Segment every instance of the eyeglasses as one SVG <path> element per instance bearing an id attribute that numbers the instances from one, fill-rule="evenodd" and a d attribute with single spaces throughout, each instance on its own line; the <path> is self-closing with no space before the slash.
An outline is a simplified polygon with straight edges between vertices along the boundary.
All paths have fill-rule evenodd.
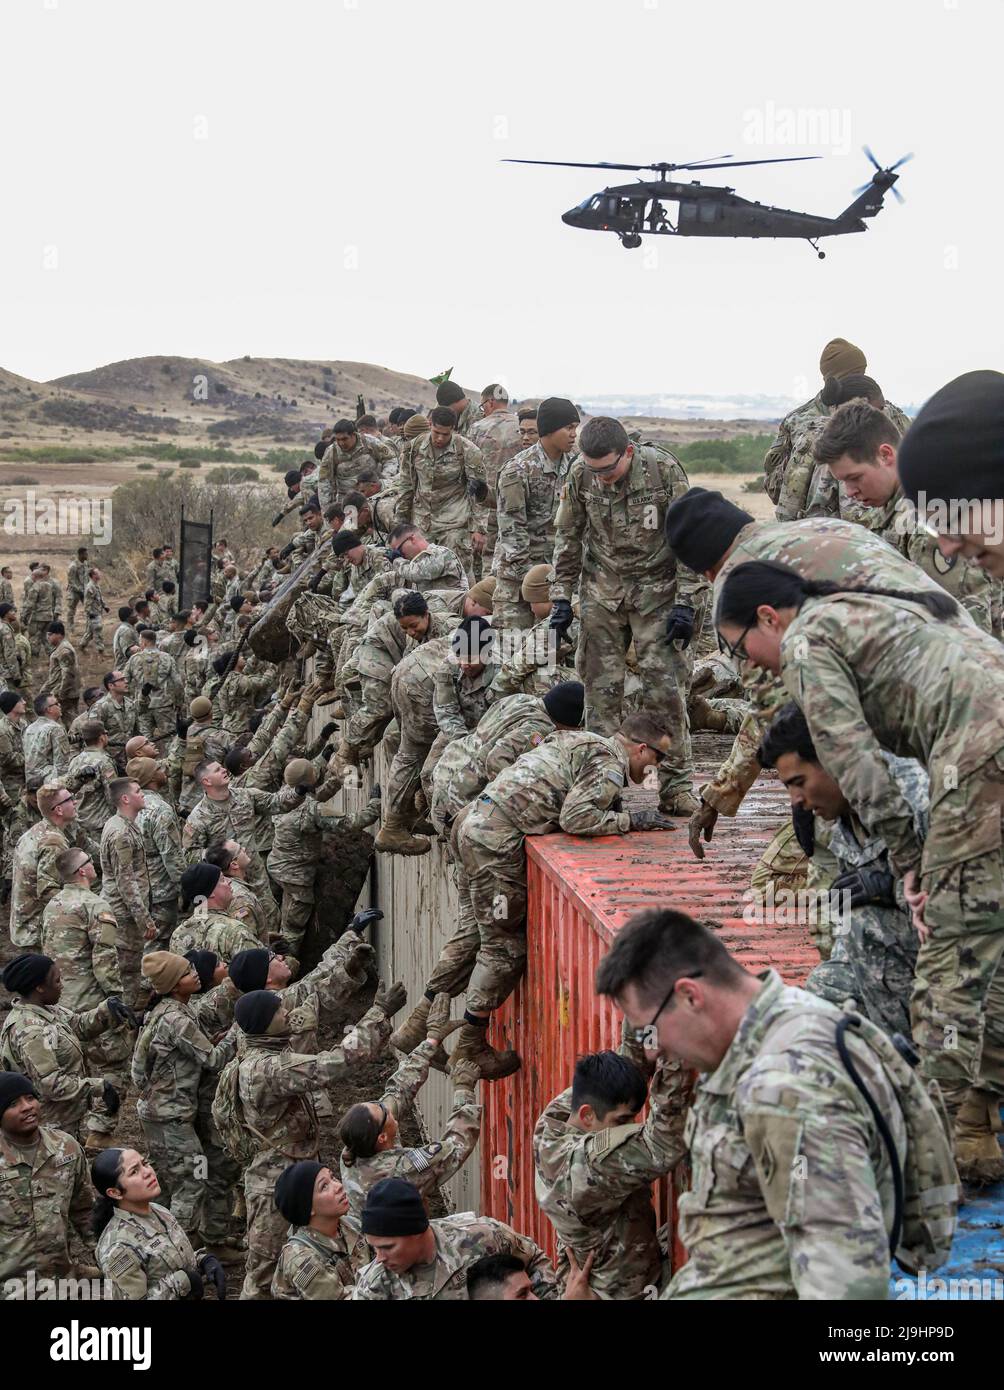
<path id="1" fill-rule="evenodd" d="M 730 644 L 719 632 L 718 637 L 719 650 L 734 659 L 745 661 L 751 660 L 743 645 L 746 636 L 756 624 L 756 618 L 746 625 L 735 644 Z"/>
<path id="2" fill-rule="evenodd" d="M 676 977 L 659 1008 L 648 1025 L 633 1030 L 633 1038 L 635 1043 L 641 1047 L 654 1045 L 654 1031 L 659 1018 L 670 1002 L 681 978 L 695 979 L 704 975 L 702 970 L 689 971 L 685 976 Z"/>
<path id="3" fill-rule="evenodd" d="M 617 469 L 621 461 L 625 457 L 626 450 L 623 450 L 612 463 L 598 467 L 594 466 L 591 462 L 587 460 L 587 467 L 589 472 L 595 476 L 605 476 L 610 474 Z"/>
<path id="4" fill-rule="evenodd" d="M 668 756 L 668 752 L 646 743 L 644 743 L 640 746 L 649 750 L 655 755 L 655 761 L 656 765 L 662 764 Z"/>
<path id="5" fill-rule="evenodd" d="M 49 811 L 54 810 L 63 805 L 76 800 L 75 796 L 71 794 L 57 802 L 53 804 Z"/>
<path id="6" fill-rule="evenodd" d="M 381 1120 L 378 1133 L 382 1133 L 387 1123 L 389 1115 L 388 1107 L 381 1101 L 376 1102 L 381 1112 Z"/>

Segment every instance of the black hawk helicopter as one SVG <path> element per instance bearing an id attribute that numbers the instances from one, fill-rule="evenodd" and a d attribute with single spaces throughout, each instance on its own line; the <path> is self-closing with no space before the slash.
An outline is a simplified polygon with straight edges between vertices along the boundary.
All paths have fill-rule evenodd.
<path id="1" fill-rule="evenodd" d="M 885 169 L 866 145 L 862 149 L 876 170 L 869 182 L 855 190 L 855 200 L 834 219 L 770 206 L 736 196 L 733 189 L 701 185 L 699 181 L 675 182 L 668 176 L 678 170 L 697 171 L 817 159 L 821 155 L 738 161 L 724 155 L 690 163 L 662 163 L 647 165 L 511 159 L 502 162 L 581 168 L 597 168 L 630 171 L 653 170 L 659 176 L 654 180 L 604 188 L 561 216 L 565 223 L 576 228 L 615 232 L 625 250 L 641 247 L 643 235 L 806 239 L 822 260 L 826 253 L 818 249 L 818 238 L 868 230 L 863 219 L 873 217 L 881 210 L 885 193 L 891 189 L 898 202 L 906 201 L 894 186 L 898 179 L 897 170 L 914 156 L 910 153 Z M 669 218 L 663 201 L 680 205 L 675 225 Z"/>

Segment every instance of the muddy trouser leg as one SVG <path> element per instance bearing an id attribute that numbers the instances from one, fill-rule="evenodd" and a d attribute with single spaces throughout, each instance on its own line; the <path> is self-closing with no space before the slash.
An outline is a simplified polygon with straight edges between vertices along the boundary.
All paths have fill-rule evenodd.
<path id="1" fill-rule="evenodd" d="M 458 841 L 463 866 L 467 874 L 472 907 L 478 924 L 480 941 L 467 992 L 467 1009 L 480 1015 L 498 1009 L 510 995 L 524 972 L 527 952 L 525 928 L 526 910 L 526 859 L 522 836 L 503 816 L 479 804 L 463 826 Z"/>
<path id="2" fill-rule="evenodd" d="M 666 608 L 648 614 L 630 613 L 629 618 L 643 690 L 642 706 L 660 716 L 672 737 L 672 744 L 659 769 L 660 801 L 667 802 L 676 792 L 693 790 L 694 773 L 689 724 L 686 706 L 686 693 L 691 671 L 691 659 L 686 650 L 680 651 L 665 642 Z"/>
<path id="3" fill-rule="evenodd" d="M 151 902 L 151 915 L 156 925 L 157 933 L 153 939 L 144 942 L 143 955 L 153 952 L 167 950 L 171 935 L 178 922 L 178 912 L 177 899 L 174 897 L 168 900 Z"/>
<path id="4" fill-rule="evenodd" d="M 170 1190 L 170 1210 L 190 1238 L 198 1236 L 202 1231 L 208 1172 L 207 1160 L 194 1125 L 180 1121 L 156 1122 L 143 1119 L 141 1123 L 146 1137 L 152 1163 L 162 1187 Z"/>
<path id="5" fill-rule="evenodd" d="M 299 884 L 292 885 L 282 884 L 282 906 L 280 924 L 280 934 L 289 943 L 293 955 L 299 957 L 299 950 L 308 927 L 314 910 L 314 893 L 311 886 Z"/>
<path id="6" fill-rule="evenodd" d="M 623 606 L 613 613 L 591 599 L 583 596 L 580 600 L 580 633 L 575 666 L 585 688 L 585 710 L 584 725 L 589 731 L 609 737 L 613 735 L 621 722 L 626 667 L 625 657 L 631 634 L 629 622 Z"/>
<path id="7" fill-rule="evenodd" d="M 247 1169 L 244 1176 L 245 1196 L 247 1211 L 247 1252 L 245 1277 L 240 1296 L 242 1300 L 269 1299 L 271 1283 L 279 1255 L 286 1238 L 289 1223 L 279 1214 L 274 1201 L 274 1184 L 288 1163 L 283 1162 L 270 1176 Z"/>
<path id="8" fill-rule="evenodd" d="M 838 918 L 834 926 L 834 943 L 829 959 L 816 967 L 806 981 L 806 989 L 840 1005 L 850 998 L 854 1007 L 890 1035 L 897 1033 L 910 1037 L 910 1000 L 913 988 L 918 942 L 908 911 L 869 904 L 852 910 L 848 918 Z"/>
<path id="9" fill-rule="evenodd" d="M 117 937 L 117 947 L 124 1002 L 132 1008 L 145 1008 L 150 992 L 141 975 L 141 964 L 145 940 L 143 932 L 131 917 L 117 911 L 116 916 L 118 926 Z"/>
<path id="10" fill-rule="evenodd" d="M 384 796 L 385 813 L 402 817 L 409 826 L 414 820 L 416 811 L 414 798 L 421 782 L 423 764 L 429 753 L 431 744 L 414 740 L 406 727 L 400 730 L 400 741 L 389 770 Z"/>
<path id="11" fill-rule="evenodd" d="M 241 1176 L 241 1169 L 222 1146 L 210 1113 L 200 1107 L 196 1117 L 195 1126 L 208 1166 L 203 1214 L 202 1236 L 208 1244 L 225 1244 L 233 1226 L 232 1214 L 236 1188 Z"/>
<path id="12" fill-rule="evenodd" d="M 89 1075 L 106 1077 L 119 1093 L 120 1100 L 124 1103 L 130 1083 L 130 1060 L 132 1055 L 134 1035 L 129 1028 L 115 1028 L 85 1043 L 85 1056 Z M 113 1133 L 119 1116 L 88 1111 L 85 1123 L 87 1133 L 109 1135 Z"/>
<path id="13" fill-rule="evenodd" d="M 467 988 L 479 950 L 481 935 L 471 899 L 466 873 L 461 864 L 456 864 L 455 871 L 459 905 L 457 929 L 444 946 L 426 986 L 426 994 L 430 996 L 444 992 L 455 998 Z"/>

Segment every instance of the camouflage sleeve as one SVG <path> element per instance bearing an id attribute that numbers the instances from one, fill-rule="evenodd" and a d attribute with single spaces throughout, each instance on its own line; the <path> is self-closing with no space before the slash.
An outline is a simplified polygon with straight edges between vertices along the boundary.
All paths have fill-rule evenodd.
<path id="1" fill-rule="evenodd" d="M 420 585 L 442 578 L 447 575 L 448 556 L 444 557 L 441 552 L 430 548 L 422 552 L 411 561 L 401 560 L 395 561 L 391 572 L 376 576 L 372 583 L 389 594 L 395 588 L 410 584 Z"/>
<path id="2" fill-rule="evenodd" d="M 58 1103 L 75 1102 L 85 1095 L 92 1102 L 102 1083 L 100 1078 L 87 1077 L 65 1069 L 49 1042 L 47 1030 L 31 1029 L 20 1036 L 17 1041 L 18 1069 L 28 1076 L 38 1091 L 43 1101 Z"/>
<path id="3" fill-rule="evenodd" d="M 245 787 L 246 792 L 251 801 L 255 815 L 267 814 L 274 816 L 301 806 L 303 799 L 294 788 L 283 785 L 278 792 L 270 792 L 254 787 Z"/>
<path id="4" fill-rule="evenodd" d="M 235 1023 L 220 1042 L 214 1045 L 205 1035 L 194 1019 L 183 1019 L 179 1028 L 172 1019 L 171 1025 L 174 1030 L 172 1040 L 174 1048 L 185 1058 L 207 1071 L 220 1071 L 235 1054 L 239 1031 Z"/>
<path id="5" fill-rule="evenodd" d="M 33 616 L 37 604 L 38 588 L 33 584 L 28 586 L 23 598 L 20 611 L 20 615 L 23 626 L 26 626 Z"/>
<path id="6" fill-rule="evenodd" d="M 297 712 L 295 705 L 291 711 L 284 708 L 281 700 L 277 700 L 262 720 L 258 728 L 246 746 L 256 763 L 272 745 L 280 729 L 284 729 L 286 723 L 294 717 Z"/>
<path id="7" fill-rule="evenodd" d="M 352 1289 L 350 1297 L 352 1301 L 386 1301 L 394 1299 L 392 1291 L 386 1287 L 387 1279 L 383 1266 L 376 1261 L 372 1261 L 361 1270 Z"/>
<path id="8" fill-rule="evenodd" d="M 478 445 L 469 439 L 462 439 L 462 447 L 465 473 L 469 485 L 483 483 L 487 486 L 487 472 L 484 455 Z M 469 494 L 471 507 L 471 530 L 487 534 L 489 509 L 487 497 L 481 500 Z"/>
<path id="9" fill-rule="evenodd" d="M 757 756 L 762 736 L 760 725 L 751 713 L 747 713 L 744 717 L 728 757 L 718 769 L 712 781 L 699 788 L 701 799 L 725 816 L 735 816 L 746 794 L 762 771 Z"/>
<path id="10" fill-rule="evenodd" d="M 277 1054 L 266 1059 L 261 1068 L 261 1078 L 279 1094 L 288 1095 L 308 1094 L 329 1083 L 339 1079 L 352 1067 L 373 1060 L 383 1049 L 392 1029 L 391 1023 L 381 1009 L 373 1008 L 345 1035 L 340 1046 L 313 1055 L 290 1053 Z"/>
<path id="11" fill-rule="evenodd" d="M 117 1300 L 136 1301 L 177 1301 L 186 1297 L 192 1287 L 185 1271 L 173 1271 L 151 1285 L 139 1253 L 128 1245 L 113 1246 L 100 1261 L 102 1273 L 112 1286 L 113 1297 Z"/>
<path id="12" fill-rule="evenodd" d="M 397 481 L 397 497 L 394 512 L 395 524 L 410 523 L 413 517 L 414 499 L 416 488 L 416 478 L 412 449 L 406 449 L 401 461 Z"/>
<path id="13" fill-rule="evenodd" d="M 133 865 L 135 852 L 131 837 L 122 834 L 109 836 L 105 843 L 105 855 L 118 892 L 125 903 L 130 915 L 137 924 L 145 928 L 152 924 L 149 904 L 142 893 Z"/>
<path id="14" fill-rule="evenodd" d="M 542 635 L 536 626 L 527 631 L 518 633 L 510 654 L 503 662 L 491 684 L 491 692 L 496 699 L 523 691 L 525 681 L 540 667 L 547 664 L 553 655 L 549 629 L 545 629 Z"/>
<path id="15" fill-rule="evenodd" d="M 373 824 L 380 818 L 381 801 L 377 798 L 371 798 L 356 812 L 340 814 L 335 811 L 330 800 L 319 801 L 313 796 L 309 814 L 311 823 L 315 829 L 326 835 L 334 835 L 347 830 L 364 829 Z"/>
<path id="16" fill-rule="evenodd" d="M 92 1247 L 94 1238 L 90 1228 L 90 1219 L 93 1206 L 94 1196 L 89 1174 L 89 1165 L 81 1146 L 73 1140 L 74 1154 L 73 1188 L 68 1211 L 69 1221 L 81 1242 L 89 1251 Z"/>
<path id="17" fill-rule="evenodd" d="M 507 464 L 500 474 L 497 486 L 497 521 L 498 533 L 493 569 L 500 579 L 520 584 L 529 567 L 529 536 L 527 520 L 527 495 L 521 474 Z"/>
<path id="18" fill-rule="evenodd" d="M 475 1087 L 457 1086 L 454 1091 L 451 1112 L 439 1142 L 441 1146 L 433 1165 L 437 1186 L 441 1186 L 456 1174 L 474 1150 L 480 1138 L 483 1108 L 477 1101 Z"/>
<path id="19" fill-rule="evenodd" d="M 433 714 L 441 733 L 451 740 L 465 736 L 468 732 L 459 701 L 453 675 L 458 669 L 456 662 L 448 655 L 437 669 L 434 685 L 433 700 Z"/>
<path id="20" fill-rule="evenodd" d="M 187 866 L 182 844 L 181 829 L 176 815 L 167 808 L 158 807 L 156 819 L 156 846 L 165 872 L 172 883 L 179 886 L 181 874 Z"/>
<path id="21" fill-rule="evenodd" d="M 864 716 L 854 676 L 841 655 L 828 644 L 806 634 L 794 642 L 786 641 L 782 650 L 782 677 L 787 688 L 800 705 L 810 728 L 821 763 L 838 784 L 844 796 L 872 834 L 881 835 L 899 876 L 919 867 L 922 848 L 914 828 L 913 813 L 882 756 L 882 750 Z"/>
<path id="22" fill-rule="evenodd" d="M 61 724 L 57 724 L 53 734 L 52 755 L 52 765 L 57 776 L 62 776 L 68 767 L 73 755 L 67 733 Z"/>
<path id="23" fill-rule="evenodd" d="M 562 598 L 570 601 L 578 586 L 581 569 L 583 538 L 587 524 L 587 516 L 581 494 L 582 464 L 580 460 L 572 466 L 565 484 L 555 518 L 555 538 L 553 556 L 555 579 L 551 586 L 551 599 Z"/>
<path id="24" fill-rule="evenodd" d="M 437 1044 L 426 1039 L 401 1061 L 396 1070 L 389 1079 L 381 1102 L 398 1117 L 414 1104 L 416 1096 L 428 1078 L 430 1062 L 437 1049 Z"/>
<path id="25" fill-rule="evenodd" d="M 228 1028 L 232 1022 L 234 1009 L 240 994 L 228 976 L 218 985 L 205 994 L 193 996 L 189 1004 L 199 1027 L 204 1033 L 211 1037 Z"/>
<path id="26" fill-rule="evenodd" d="M 119 1025 L 119 1021 L 104 1002 L 93 1009 L 70 1013 L 70 1025 L 77 1037 L 83 1041 L 88 1041 Z"/>
<path id="27" fill-rule="evenodd" d="M 209 829 L 204 820 L 198 813 L 198 805 L 186 819 L 182 831 L 182 845 L 189 865 L 197 863 L 201 859 L 203 850 L 209 845 L 210 841 Z"/>
<path id="28" fill-rule="evenodd" d="M 283 724 L 277 736 L 271 737 L 267 745 L 256 755 L 257 761 L 245 776 L 243 784 L 246 788 L 267 791 L 280 779 L 286 764 L 301 742 L 310 714 L 295 706 Z M 260 730 L 267 721 L 263 720 Z M 255 751 L 249 743 L 249 750 Z"/>
<path id="29" fill-rule="evenodd" d="M 116 922 L 111 910 L 103 909 L 91 915 L 88 924 L 88 935 L 91 945 L 91 963 L 94 976 L 99 987 L 106 996 L 121 996 L 122 986 L 117 947 Z"/>
<path id="30" fill-rule="evenodd" d="M 552 1264 L 544 1252 L 531 1239 L 516 1232 L 499 1221 L 493 1224 L 501 1229 L 496 1240 L 497 1253 L 512 1253 L 523 1261 L 534 1292 L 540 1300 L 556 1300 L 561 1296 Z"/>
<path id="31" fill-rule="evenodd" d="M 533 740 L 534 736 L 524 727 L 517 725 L 495 743 L 484 756 L 485 772 L 488 780 L 493 780 L 501 771 L 510 766 L 521 755 L 534 745 Z M 538 743 L 545 736 L 542 732 L 538 738 Z"/>
<path id="32" fill-rule="evenodd" d="M 791 451 L 791 439 L 786 421 L 781 421 L 775 441 L 768 450 L 764 458 L 765 490 L 772 501 L 777 504 L 785 467 Z"/>
<path id="33" fill-rule="evenodd" d="M 624 791 L 625 775 L 619 762 L 614 755 L 603 748 L 597 748 L 587 756 L 563 804 L 559 817 L 560 828 L 566 833 L 583 836 L 627 833 L 630 827 L 630 817 L 628 812 L 614 809 Z"/>

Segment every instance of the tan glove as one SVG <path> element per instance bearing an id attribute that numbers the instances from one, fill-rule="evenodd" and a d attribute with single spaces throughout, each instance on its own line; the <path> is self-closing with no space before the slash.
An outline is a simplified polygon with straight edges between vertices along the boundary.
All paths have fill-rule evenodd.
<path id="1" fill-rule="evenodd" d="M 374 999 L 374 1006 L 380 1009 L 389 1018 L 399 1011 L 407 1001 L 407 990 L 403 982 L 398 981 L 386 988 L 381 980 Z"/>
<path id="2" fill-rule="evenodd" d="M 715 808 L 702 800 L 699 810 L 693 814 L 689 822 L 688 831 L 688 837 L 691 850 L 699 860 L 703 860 L 705 856 L 705 851 L 701 841 L 702 832 L 705 842 L 710 843 L 719 814 Z"/>
<path id="3" fill-rule="evenodd" d="M 480 1070 L 476 1062 L 469 1058 L 462 1058 L 452 1065 L 450 1074 L 452 1078 L 455 1089 L 474 1090 L 480 1078 Z"/>

